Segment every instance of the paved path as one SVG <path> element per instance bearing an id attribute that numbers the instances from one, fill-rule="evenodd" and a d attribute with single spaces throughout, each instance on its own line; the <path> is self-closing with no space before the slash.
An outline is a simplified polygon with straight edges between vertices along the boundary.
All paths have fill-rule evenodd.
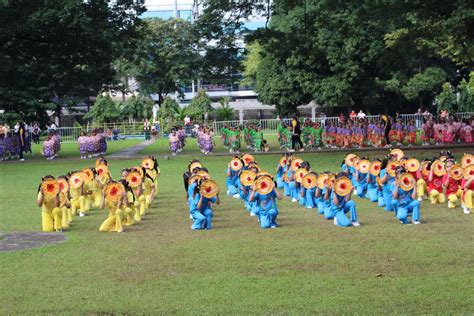
<path id="1" fill-rule="evenodd" d="M 155 142 L 155 140 L 146 140 L 134 146 L 126 148 L 120 151 L 113 154 L 107 155 L 108 158 L 115 158 L 113 159 L 122 158 L 129 158 L 137 156 L 138 153 L 145 148 Z"/>
<path id="2" fill-rule="evenodd" d="M 13 251 L 30 249 L 63 242 L 68 239 L 64 234 L 60 233 L 49 233 L 27 232 L 15 232 L 5 235 L 0 235 L 0 252 L 9 252 Z"/>

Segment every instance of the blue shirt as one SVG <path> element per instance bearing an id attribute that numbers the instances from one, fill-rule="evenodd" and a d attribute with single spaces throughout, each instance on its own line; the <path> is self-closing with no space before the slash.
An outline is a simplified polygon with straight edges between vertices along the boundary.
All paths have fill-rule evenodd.
<path id="1" fill-rule="evenodd" d="M 257 193 L 255 193 L 254 197 L 254 201 L 264 210 L 266 210 L 277 209 L 276 200 L 276 194 L 274 190 L 271 190 L 273 191 L 269 193 L 264 195 Z"/>

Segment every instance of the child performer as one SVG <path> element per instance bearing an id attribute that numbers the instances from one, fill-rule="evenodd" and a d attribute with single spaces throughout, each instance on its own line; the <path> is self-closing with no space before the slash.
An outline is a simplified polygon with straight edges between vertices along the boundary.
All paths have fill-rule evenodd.
<path id="1" fill-rule="evenodd" d="M 352 226 L 356 227 L 360 225 L 357 219 L 357 215 L 355 201 L 351 200 L 351 196 L 353 191 L 352 189 L 345 195 L 340 195 L 337 189 L 333 189 L 331 201 L 332 201 L 331 210 L 334 217 L 334 225 L 344 227 Z M 338 179 L 345 179 L 347 183 L 346 185 L 350 185 L 350 180 L 346 176 L 346 175 L 343 171 L 336 176 L 336 182 L 335 186 L 337 185 Z M 350 212 L 351 219 L 349 220 L 345 214 Z"/>
<path id="2" fill-rule="evenodd" d="M 122 207 L 125 203 L 125 207 L 129 207 L 128 202 L 126 198 L 126 193 L 122 183 L 113 181 L 111 181 L 103 192 L 103 196 L 102 203 L 99 209 L 103 209 L 107 205 L 109 211 L 109 215 L 107 219 L 102 223 L 99 229 L 100 232 L 123 232 L 123 228 L 122 224 L 123 220 L 123 214 Z M 107 190 L 108 186 L 113 186 L 108 195 Z"/>
<path id="3" fill-rule="evenodd" d="M 256 178 L 256 190 L 252 190 L 250 194 L 249 201 L 251 202 L 255 202 L 255 206 L 252 211 L 258 216 L 261 228 L 277 228 L 278 226 L 276 221 L 278 214 L 278 209 L 277 205 L 276 200 L 281 200 L 282 197 L 280 193 L 274 186 L 274 183 L 272 178 L 268 176 L 261 176 Z M 259 190 L 259 183 L 265 183 L 265 187 L 266 186 L 274 187 L 271 190 Z"/>
<path id="4" fill-rule="evenodd" d="M 241 170 L 244 164 L 242 160 L 237 156 L 234 156 L 230 163 L 228 164 L 226 181 L 227 193 L 228 195 L 232 195 L 235 198 L 240 198 L 239 191 L 238 193 L 239 183 L 239 178 Z M 231 166 L 231 164 L 235 164 L 235 166 Z"/>
<path id="5" fill-rule="evenodd" d="M 37 205 L 42 208 L 42 228 L 44 232 L 52 232 L 55 230 L 59 232 L 62 231 L 62 212 L 60 206 L 59 187 L 53 176 L 47 175 L 42 178 L 42 182 L 38 188 Z"/>
<path id="6" fill-rule="evenodd" d="M 462 189 L 462 207 L 465 215 L 471 213 L 474 203 L 474 167 L 471 166 L 467 166 L 467 171 L 464 172 L 464 177 L 461 183 Z"/>
<path id="7" fill-rule="evenodd" d="M 220 204 L 219 194 L 212 198 L 207 198 L 203 196 L 199 193 L 202 182 L 200 181 L 198 185 L 196 186 L 193 194 L 189 202 L 190 213 L 194 221 L 193 226 L 192 224 L 191 229 L 196 230 L 205 229 L 210 230 L 212 227 L 212 216 L 213 218 L 212 204 Z"/>
<path id="8" fill-rule="evenodd" d="M 457 204 L 461 197 L 462 190 L 461 189 L 461 179 L 457 180 L 452 173 L 450 169 L 454 166 L 454 158 L 448 158 L 445 163 L 446 169 L 447 171 L 443 178 L 443 187 L 445 190 L 445 195 L 448 200 L 448 208 L 455 208 Z"/>
<path id="9" fill-rule="evenodd" d="M 398 219 L 403 224 L 408 224 L 408 217 L 411 213 L 413 225 L 420 224 L 420 203 L 417 199 L 416 184 L 416 180 L 413 178 L 411 178 L 412 184 L 411 183 L 412 188 L 409 190 L 405 190 L 400 187 L 401 176 L 405 173 L 404 168 L 398 167 L 396 171 L 397 180 L 394 182 L 392 198 L 392 207 L 394 210 Z"/>
<path id="10" fill-rule="evenodd" d="M 445 203 L 446 199 L 446 198 L 443 192 L 443 176 L 439 176 L 434 173 L 434 166 L 435 162 L 431 165 L 430 172 L 428 178 L 428 194 L 432 205 L 433 204 L 437 204 L 437 203 L 441 204 Z"/>
<path id="11" fill-rule="evenodd" d="M 173 156 L 175 156 L 177 153 L 179 149 L 179 137 L 177 134 L 175 129 L 172 129 L 172 130 L 169 136 L 169 146 Z"/>

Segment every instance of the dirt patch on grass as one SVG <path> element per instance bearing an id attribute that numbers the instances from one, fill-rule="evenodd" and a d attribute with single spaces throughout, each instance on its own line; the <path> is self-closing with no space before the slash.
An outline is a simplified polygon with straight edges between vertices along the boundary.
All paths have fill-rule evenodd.
<path id="1" fill-rule="evenodd" d="M 29 249 L 41 247 L 48 245 L 54 244 L 58 244 L 63 242 L 68 239 L 64 234 L 60 233 L 49 233 L 27 232 L 15 232 L 8 234 L 4 235 L 0 235 L 0 252 L 9 252 Z"/>

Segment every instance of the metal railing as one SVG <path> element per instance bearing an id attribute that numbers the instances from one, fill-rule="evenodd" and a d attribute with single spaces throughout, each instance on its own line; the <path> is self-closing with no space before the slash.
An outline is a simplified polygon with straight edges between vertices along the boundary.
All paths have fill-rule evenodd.
<path id="1" fill-rule="evenodd" d="M 81 127 L 62 127 L 58 129 L 61 135 L 62 142 L 75 142 L 79 136 L 81 131 L 89 132 L 95 128 L 100 128 L 105 131 L 118 129 L 120 138 L 144 136 L 143 122 L 118 122 L 116 123 L 91 124 Z M 215 137 L 221 136 L 221 131 L 224 126 L 233 127 L 238 127 L 250 123 L 261 127 L 265 135 L 276 135 L 279 122 L 279 119 L 263 119 L 261 120 L 243 120 L 242 122 L 238 120 L 230 121 L 217 121 L 209 122 L 206 124 L 213 127 Z M 416 127 L 420 130 L 424 116 L 419 114 L 402 114 L 398 117 L 406 124 L 411 121 L 415 122 Z M 318 117 L 310 120 L 326 125 L 332 123 L 336 124 L 340 119 L 337 117 L 328 117 L 322 118 Z M 474 112 L 455 113 L 455 117 L 466 118 L 474 117 Z M 365 116 L 368 121 L 378 121 L 381 117 L 378 115 Z M 284 118 L 283 121 L 287 124 L 291 123 L 291 118 Z M 168 132 L 160 130 L 159 137 Z M 300 118 L 302 122 L 308 118 Z M 162 123 L 160 126 L 164 126 Z"/>

